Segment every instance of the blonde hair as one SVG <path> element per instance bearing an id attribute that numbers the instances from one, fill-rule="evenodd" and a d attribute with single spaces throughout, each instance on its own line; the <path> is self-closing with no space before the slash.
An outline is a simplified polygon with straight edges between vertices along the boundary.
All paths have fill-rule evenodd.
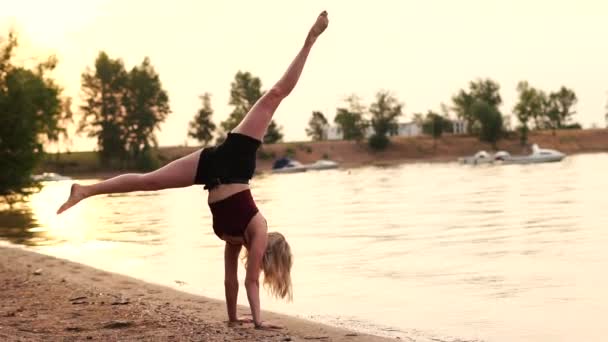
<path id="1" fill-rule="evenodd" d="M 271 295 L 277 298 L 287 298 L 289 302 L 293 298 L 291 277 L 290 273 L 293 262 L 291 250 L 289 245 L 283 235 L 277 232 L 270 232 L 267 236 L 267 246 L 263 256 L 262 264 L 262 268 L 264 275 L 264 279 L 263 283 Z M 247 261 L 247 252 L 243 257 L 243 261 Z"/>

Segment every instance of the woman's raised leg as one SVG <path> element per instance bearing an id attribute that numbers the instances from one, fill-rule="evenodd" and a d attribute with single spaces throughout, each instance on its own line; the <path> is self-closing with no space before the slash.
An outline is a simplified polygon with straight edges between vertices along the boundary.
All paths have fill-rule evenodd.
<path id="1" fill-rule="evenodd" d="M 172 188 L 186 187 L 193 185 L 198 165 L 199 158 L 201 150 L 195 152 L 174 161 L 152 172 L 143 174 L 131 173 L 133 174 L 125 174 L 91 185 L 86 185 L 72 184 L 71 191 L 68 200 L 58 209 L 57 214 L 61 213 L 73 206 L 83 199 L 96 195 L 115 193 L 122 193 L 136 191 L 151 191 Z"/>
<path id="2" fill-rule="evenodd" d="M 262 140 L 271 121 L 273 115 L 282 100 L 289 95 L 297 83 L 304 67 L 306 60 L 311 49 L 319 35 L 327 28 L 328 24 L 327 12 L 323 11 L 318 17 L 310 30 L 303 46 L 285 73 L 279 81 L 257 101 L 244 118 L 234 130 L 234 132 L 243 134 Z"/>

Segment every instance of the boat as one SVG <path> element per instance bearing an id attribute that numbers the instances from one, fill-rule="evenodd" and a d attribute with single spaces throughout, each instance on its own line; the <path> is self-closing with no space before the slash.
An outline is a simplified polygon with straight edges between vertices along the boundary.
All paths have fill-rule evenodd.
<path id="1" fill-rule="evenodd" d="M 272 170 L 273 173 L 291 173 L 304 172 L 310 170 L 321 170 L 334 169 L 338 167 L 338 163 L 330 160 L 319 160 L 313 163 L 309 164 L 304 164 L 290 158 L 285 157 L 279 159 L 274 162 Z"/>
<path id="2" fill-rule="evenodd" d="M 274 162 L 272 170 L 273 173 L 291 173 L 302 172 L 307 171 L 303 164 L 296 160 L 286 157 L 278 159 Z"/>
<path id="3" fill-rule="evenodd" d="M 307 166 L 309 170 L 322 170 L 333 169 L 338 168 L 338 163 L 335 162 L 330 160 L 319 160 L 314 163 L 303 166 Z"/>
<path id="4" fill-rule="evenodd" d="M 470 164 L 474 165 L 481 164 L 485 164 L 494 162 L 494 157 L 490 155 L 491 154 L 483 150 L 476 153 L 476 154 L 472 156 L 459 158 L 459 162 L 465 164 Z"/>
<path id="5" fill-rule="evenodd" d="M 496 163 L 505 164 L 531 164 L 535 163 L 558 162 L 562 160 L 567 156 L 563 153 L 555 150 L 541 148 L 535 143 L 532 147 L 532 153 L 528 155 L 514 156 L 506 151 L 499 151 L 493 155 L 491 155 L 487 152 L 482 150 L 476 153 L 475 155 L 467 157 L 459 158 L 459 162 L 466 164 L 472 164 L 472 165 Z"/>
<path id="6" fill-rule="evenodd" d="M 537 163 L 558 162 L 564 159 L 567 156 L 563 153 L 555 150 L 550 149 L 546 149 L 540 148 L 536 143 L 532 147 L 532 153 L 528 155 L 522 156 L 513 156 L 505 151 L 501 151 L 497 152 L 494 156 L 495 162 L 498 162 L 506 164 L 530 164 Z"/>
<path id="7" fill-rule="evenodd" d="M 57 173 L 47 172 L 48 173 L 44 173 L 37 175 L 33 175 L 32 178 L 34 181 L 39 182 L 56 181 L 71 180 L 71 178 L 69 177 L 58 174 Z"/>

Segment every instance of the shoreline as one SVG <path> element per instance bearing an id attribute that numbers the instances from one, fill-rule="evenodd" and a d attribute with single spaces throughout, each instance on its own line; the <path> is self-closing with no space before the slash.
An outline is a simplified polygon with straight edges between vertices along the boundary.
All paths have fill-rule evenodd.
<path id="1" fill-rule="evenodd" d="M 0 293 L 0 340 L 6 341 L 79 340 L 93 340 L 110 341 L 121 340 L 230 341 L 308 341 L 313 340 L 346 342 L 367 341 L 388 341 L 392 339 L 368 335 L 281 314 L 263 311 L 265 320 L 281 325 L 283 329 L 270 331 L 254 329 L 252 323 L 232 328 L 227 325 L 224 301 L 204 297 L 149 283 L 130 277 L 100 270 L 78 263 L 41 254 L 21 247 L 0 246 L 0 279 L 3 289 Z M 240 317 L 249 313 L 248 307 L 238 306 Z"/>
<path id="2" fill-rule="evenodd" d="M 351 168 L 365 166 L 389 166 L 407 163 L 434 163 L 457 162 L 459 157 L 470 156 L 481 150 L 494 151 L 491 145 L 479 141 L 476 137 L 460 135 L 446 135 L 435 141 L 429 136 L 405 137 L 392 137 L 390 146 L 384 151 L 372 151 L 365 142 L 343 141 L 345 140 L 293 142 L 262 145 L 258 153 L 256 174 L 265 174 L 271 171 L 274 160 L 284 156 L 288 156 L 305 164 L 314 162 L 320 159 L 328 159 L 338 162 L 341 168 Z M 560 130 L 554 135 L 549 131 L 534 131 L 529 136 L 529 144 L 535 143 L 544 148 L 556 149 L 568 155 L 587 153 L 608 152 L 608 129 L 590 129 L 586 130 Z M 75 152 L 49 155 L 37 172 L 56 172 L 76 179 L 93 178 L 109 178 L 125 172 L 136 172 L 138 171 L 105 169 L 100 166 L 95 152 Z M 187 147 L 179 146 L 176 147 L 162 147 L 157 151 L 159 160 L 162 165 L 202 148 L 202 146 Z M 496 149 L 507 151 L 512 154 L 528 154 L 530 151 L 521 147 L 518 136 L 510 136 L 499 141 Z"/>

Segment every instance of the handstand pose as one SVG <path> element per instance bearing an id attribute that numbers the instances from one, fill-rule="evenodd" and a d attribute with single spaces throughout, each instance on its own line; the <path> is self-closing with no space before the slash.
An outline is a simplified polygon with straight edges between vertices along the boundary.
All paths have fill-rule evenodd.
<path id="1" fill-rule="evenodd" d="M 245 286 L 255 328 L 272 328 L 273 326 L 262 323 L 260 310 L 259 283 L 260 272 L 264 271 L 264 282 L 268 287 L 271 294 L 277 297 L 292 299 L 292 289 L 290 273 L 292 265 L 292 257 L 289 245 L 280 233 L 267 231 L 267 223 L 254 202 L 248 183 L 255 171 L 256 154 L 274 113 L 281 102 L 294 88 L 300 76 L 309 53 L 316 40 L 328 25 L 327 12 L 323 11 L 309 31 L 303 46 L 281 79 L 259 99 L 235 129 L 228 133 L 226 140 L 219 145 L 199 150 L 150 173 L 142 174 L 125 174 L 88 186 L 73 184 L 68 200 L 59 208 L 58 215 L 88 197 L 104 194 L 138 191 L 151 191 L 202 184 L 209 190 L 208 201 L 213 218 L 213 228 L 216 235 L 226 242 L 224 254 L 225 264 L 225 293 L 229 323 L 239 323 L 244 321 L 237 318 L 237 297 L 239 284 L 237 276 L 238 258 L 243 244 L 247 250 Z"/>

